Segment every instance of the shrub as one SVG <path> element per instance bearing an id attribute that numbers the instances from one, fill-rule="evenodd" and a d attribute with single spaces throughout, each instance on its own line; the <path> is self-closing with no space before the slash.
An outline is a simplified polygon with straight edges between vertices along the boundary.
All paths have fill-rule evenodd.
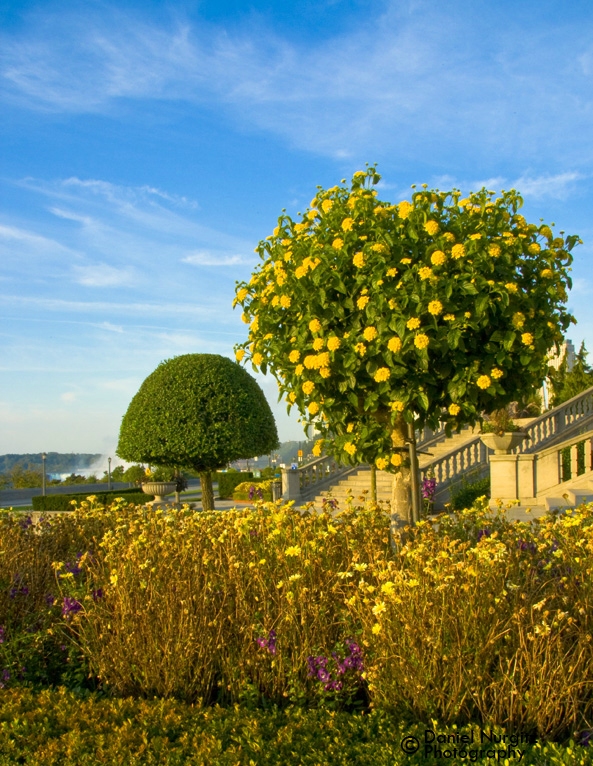
<path id="1" fill-rule="evenodd" d="M 83 493 L 37 496 L 32 497 L 32 506 L 34 511 L 65 511 L 72 510 L 72 501 L 82 502 L 91 496 L 95 497 L 97 502 L 103 504 L 115 501 L 115 498 L 124 497 L 127 503 L 134 503 L 143 504 L 154 500 L 154 496 L 145 494 L 136 488 L 129 489 L 106 491 L 91 493 L 87 492 Z"/>
<path id="2" fill-rule="evenodd" d="M 471 508 L 475 501 L 482 496 L 490 497 L 490 477 L 488 476 L 469 482 L 464 476 L 460 488 L 452 492 L 450 506 L 451 510 L 457 511 Z"/>
<path id="3" fill-rule="evenodd" d="M 254 480 L 252 481 L 257 483 L 258 479 L 253 479 L 253 472 L 248 472 L 230 471 L 228 472 L 217 472 L 216 476 L 218 484 L 218 496 L 222 499 L 232 499 L 234 490 L 237 485 L 248 479 Z"/>
<path id="4" fill-rule="evenodd" d="M 242 501 L 251 500 L 255 500 L 272 501 L 272 492 L 271 488 L 272 480 L 256 479 L 252 481 L 243 482 L 235 487 L 233 494 L 233 499 Z"/>

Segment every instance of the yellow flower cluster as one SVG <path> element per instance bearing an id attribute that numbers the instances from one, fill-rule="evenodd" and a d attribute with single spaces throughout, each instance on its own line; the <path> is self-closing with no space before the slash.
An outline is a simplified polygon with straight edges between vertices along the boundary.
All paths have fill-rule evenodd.
<path id="1" fill-rule="evenodd" d="M 370 326 L 365 328 L 363 332 L 363 336 L 366 341 L 370 342 L 374 340 L 377 336 L 377 331 L 374 326 Z"/>
<path id="2" fill-rule="evenodd" d="M 406 325 L 407 329 L 412 330 L 418 329 L 419 328 L 421 323 L 419 318 L 415 317 L 411 317 L 407 322 Z"/>
<path id="3" fill-rule="evenodd" d="M 317 440 L 314 445 L 312 449 L 312 454 L 318 458 L 321 454 L 323 444 L 323 440 Z"/>
<path id="4" fill-rule="evenodd" d="M 330 199 L 326 199 L 322 202 L 321 207 L 324 213 L 328 213 L 331 209 L 333 205 L 333 201 Z"/>
<path id="5" fill-rule="evenodd" d="M 491 244 L 489 247 L 489 253 L 492 257 L 496 257 L 500 256 L 501 252 L 501 247 L 497 244 Z"/>
<path id="6" fill-rule="evenodd" d="M 377 382 L 382 382 L 388 380 L 390 376 L 390 370 L 386 367 L 382 367 L 377 370 L 374 376 L 374 380 Z"/>
<path id="7" fill-rule="evenodd" d="M 351 442 L 346 442 L 344 446 L 344 450 L 350 455 L 353 456 L 356 452 L 356 446 Z"/>
<path id="8" fill-rule="evenodd" d="M 312 393 L 315 388 L 315 384 L 311 381 L 305 381 L 302 385 L 302 389 L 305 394 L 308 395 Z"/>
<path id="9" fill-rule="evenodd" d="M 330 377 L 332 371 L 328 368 L 330 367 L 322 366 L 319 371 L 321 376 L 321 377 L 326 378 Z"/>
<path id="10" fill-rule="evenodd" d="M 338 349 L 339 348 L 341 344 L 340 339 L 336 336 L 332 336 L 328 339 L 327 344 L 327 346 L 330 351 L 334 351 Z"/>
<path id="11" fill-rule="evenodd" d="M 361 250 L 355 254 L 353 258 L 353 262 L 354 266 L 358 268 L 362 268 L 363 267 L 365 262 L 364 254 Z"/>
<path id="12" fill-rule="evenodd" d="M 348 217 L 347 218 L 343 220 L 341 226 L 344 231 L 347 232 L 352 230 L 354 224 L 354 220 L 352 218 Z"/>
<path id="13" fill-rule="evenodd" d="M 245 353 L 245 349 L 238 349 L 235 355 L 236 359 L 237 362 L 241 362 L 244 357 Z"/>
<path id="14" fill-rule="evenodd" d="M 477 386 L 483 390 L 487 389 L 491 385 L 491 381 L 490 377 L 486 375 L 483 375 L 478 378 L 477 382 Z"/>
<path id="15" fill-rule="evenodd" d="M 464 245 L 460 244 L 455 244 L 452 248 L 451 254 L 454 259 L 458 259 L 464 256 L 465 254 L 465 249 Z"/>
<path id="16" fill-rule="evenodd" d="M 305 368 L 310 369 L 319 369 L 323 367 L 328 367 L 330 362 L 329 355 L 328 351 L 314 355 L 307 355 L 303 360 Z"/>
<path id="17" fill-rule="evenodd" d="M 263 360 L 263 355 L 258 352 L 253 355 L 252 360 L 253 364 L 256 366 L 260 366 Z"/>
<path id="18" fill-rule="evenodd" d="M 397 205 L 398 214 L 401 219 L 407 219 L 413 210 L 413 205 L 408 202 L 404 200 Z"/>
<path id="19" fill-rule="evenodd" d="M 518 292 L 518 287 L 513 283 L 507 283 L 506 282 L 505 287 L 508 291 L 509 292 L 515 294 Z"/>
<path id="20" fill-rule="evenodd" d="M 431 237 L 437 234 L 439 230 L 439 225 L 436 221 L 432 220 L 428 220 L 424 225 L 425 230 Z"/>
<path id="21" fill-rule="evenodd" d="M 443 251 L 437 250 L 431 256 L 431 263 L 435 266 L 439 266 L 446 262 L 446 256 Z"/>
<path id="22" fill-rule="evenodd" d="M 238 291 L 237 296 L 237 301 L 242 302 L 248 294 L 248 290 L 247 288 L 243 288 Z"/>
<path id="23" fill-rule="evenodd" d="M 369 303 L 370 299 L 367 295 L 362 295 L 364 296 L 359 297 L 357 301 L 357 307 L 359 310 L 363 310 L 366 306 Z"/>
<path id="24" fill-rule="evenodd" d="M 401 264 L 406 265 L 408 265 L 412 263 L 412 259 L 407 257 L 401 259 Z"/>
<path id="25" fill-rule="evenodd" d="M 391 457 L 390 461 L 393 466 L 398 468 L 403 463 L 401 454 L 397 453 L 393 453 Z"/>
<path id="26" fill-rule="evenodd" d="M 453 314 L 447 314 L 442 318 L 446 321 L 454 321 L 455 319 L 455 315 Z"/>
<path id="27" fill-rule="evenodd" d="M 335 249 L 339 249 L 338 250 L 342 248 L 344 243 L 342 239 L 340 238 L 335 238 L 332 243 L 332 247 Z"/>
<path id="28" fill-rule="evenodd" d="M 491 374 L 492 379 L 497 380 L 504 376 L 503 375 L 503 371 L 498 368 L 493 368 L 490 374 Z"/>
<path id="29" fill-rule="evenodd" d="M 528 252 L 531 254 L 536 255 L 540 252 L 541 248 L 539 244 L 537 243 L 531 243 L 528 248 Z"/>
<path id="30" fill-rule="evenodd" d="M 419 349 L 425 349 L 429 344 L 429 339 L 427 335 L 423 333 L 420 333 L 415 336 L 414 341 L 415 346 Z"/>
<path id="31" fill-rule="evenodd" d="M 547 268 L 542 270 L 541 274 L 542 278 L 550 278 L 553 276 L 553 272 L 551 269 Z"/>
<path id="32" fill-rule="evenodd" d="M 394 277 L 396 276 L 398 272 L 396 268 L 391 268 L 387 270 L 386 275 L 386 276 L 390 277 Z"/>
<path id="33" fill-rule="evenodd" d="M 521 312 L 515 312 L 512 318 L 512 322 L 513 326 L 517 329 L 521 329 L 525 323 L 525 315 Z"/>
<path id="34" fill-rule="evenodd" d="M 478 240 L 482 238 L 482 234 L 480 233 L 475 233 L 469 236 L 470 241 L 471 240 L 474 241 Z"/>
<path id="35" fill-rule="evenodd" d="M 311 415 L 314 415 L 318 413 L 319 409 L 319 404 L 316 402 L 311 402 L 308 406 L 308 410 Z"/>
<path id="36" fill-rule="evenodd" d="M 362 357 L 366 352 L 366 348 L 365 344 L 361 343 L 357 343 L 354 348 L 358 354 L 359 353 Z"/>
<path id="37" fill-rule="evenodd" d="M 442 313 L 443 309 L 442 303 L 438 300 L 434 300 L 428 303 L 428 310 L 431 315 L 437 316 Z"/>
<path id="38" fill-rule="evenodd" d="M 532 334 L 528 332 L 522 334 L 521 339 L 521 340 L 523 344 L 528 346 L 532 344 L 533 344 L 533 342 L 534 338 Z"/>
<path id="39" fill-rule="evenodd" d="M 405 407 L 404 402 L 400 400 L 394 400 L 391 404 L 391 410 L 395 412 L 403 412 L 403 411 Z"/>
<path id="40" fill-rule="evenodd" d="M 394 335 L 388 342 L 387 346 L 389 350 L 393 353 L 397 353 L 400 351 L 402 344 L 400 338 Z"/>
<path id="41" fill-rule="evenodd" d="M 280 305 L 284 308 L 288 308 L 291 306 L 291 302 L 292 302 L 290 297 L 286 295 L 282 295 L 280 299 Z"/>
<path id="42" fill-rule="evenodd" d="M 314 319 L 309 322 L 309 328 L 312 333 L 320 332 L 321 328 L 321 324 L 318 319 Z"/>
<path id="43" fill-rule="evenodd" d="M 421 280 L 425 280 L 429 279 L 433 276 L 433 272 L 431 268 L 430 267 L 424 266 L 419 269 L 419 275 L 421 279 Z"/>
<path id="44" fill-rule="evenodd" d="M 376 243 L 371 246 L 372 250 L 379 253 L 383 253 L 387 252 L 387 248 L 384 244 L 380 243 Z"/>
<path id="45" fill-rule="evenodd" d="M 461 408 L 458 404 L 454 403 L 453 403 L 449 406 L 448 411 L 450 415 L 454 416 L 458 415 L 461 410 Z"/>
<path id="46" fill-rule="evenodd" d="M 385 470 L 389 463 L 387 459 L 380 457 L 376 459 L 375 463 L 376 467 L 380 470 Z"/>
<path id="47" fill-rule="evenodd" d="M 313 341 L 313 349 L 316 351 L 320 351 L 323 347 L 325 343 L 324 339 L 319 337 Z"/>
<path id="48" fill-rule="evenodd" d="M 295 350 L 291 351 L 288 357 L 290 362 L 292 363 L 296 363 L 299 361 L 300 357 L 300 353 L 299 351 L 295 349 Z"/>

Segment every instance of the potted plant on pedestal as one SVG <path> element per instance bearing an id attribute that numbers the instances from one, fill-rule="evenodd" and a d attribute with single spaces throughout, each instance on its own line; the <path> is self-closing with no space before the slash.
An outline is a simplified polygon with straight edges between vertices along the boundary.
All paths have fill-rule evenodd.
<path id="1" fill-rule="evenodd" d="M 488 448 L 493 449 L 495 454 L 508 454 L 522 442 L 528 436 L 513 420 L 507 408 L 503 408 L 494 411 L 483 421 L 480 437 L 481 440 Z"/>
<path id="2" fill-rule="evenodd" d="M 164 498 L 174 492 L 180 492 L 187 487 L 187 482 L 179 473 L 178 469 L 172 467 L 160 466 L 153 469 L 146 469 L 146 477 L 141 486 L 144 493 L 155 496 L 155 503 L 164 502 Z"/>

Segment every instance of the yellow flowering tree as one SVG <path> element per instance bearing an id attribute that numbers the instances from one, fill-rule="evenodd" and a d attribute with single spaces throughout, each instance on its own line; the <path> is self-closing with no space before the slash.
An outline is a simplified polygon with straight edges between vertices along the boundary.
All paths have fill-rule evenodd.
<path id="1" fill-rule="evenodd" d="M 369 463 L 383 470 L 400 471 L 407 425 L 436 428 L 441 421 L 451 430 L 477 422 L 481 416 L 527 394 L 545 378 L 547 351 L 560 341 L 573 318 L 565 309 L 572 249 L 579 238 L 556 236 L 546 224 L 530 224 L 518 212 L 523 202 L 517 191 L 495 193 L 484 189 L 461 200 L 459 191 L 413 190 L 411 201 L 392 204 L 377 199 L 378 172 L 372 168 L 355 173 L 350 186 L 320 187 L 309 208 L 296 221 L 283 212 L 274 231 L 257 248 L 261 261 L 248 283 L 238 283 L 234 305 L 243 307 L 243 319 L 249 326 L 248 340 L 236 348 L 237 358 L 275 376 L 281 393 L 321 435 L 314 450 L 331 452 L 344 463 Z"/>

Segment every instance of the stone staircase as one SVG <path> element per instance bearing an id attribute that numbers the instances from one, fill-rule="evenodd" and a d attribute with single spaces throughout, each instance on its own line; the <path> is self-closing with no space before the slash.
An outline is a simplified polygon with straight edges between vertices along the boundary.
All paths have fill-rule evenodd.
<path id="1" fill-rule="evenodd" d="M 420 471 L 426 471 L 432 462 L 438 460 L 443 456 L 475 440 L 478 428 L 464 428 L 460 433 L 447 437 L 444 432 L 427 439 L 418 445 Z M 371 474 L 369 465 L 353 469 L 336 484 L 324 491 L 320 492 L 312 499 L 319 506 L 326 498 L 336 499 L 342 506 L 349 495 L 355 500 L 370 496 L 370 480 Z M 384 471 L 376 471 L 377 502 L 390 502 L 394 475 Z"/>

